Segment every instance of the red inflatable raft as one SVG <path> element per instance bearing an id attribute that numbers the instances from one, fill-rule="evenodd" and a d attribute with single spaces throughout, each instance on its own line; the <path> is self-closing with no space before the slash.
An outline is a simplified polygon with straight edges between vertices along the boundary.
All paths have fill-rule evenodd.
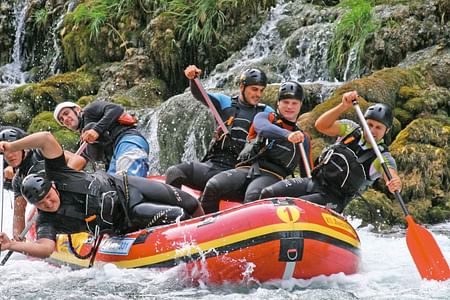
<path id="1" fill-rule="evenodd" d="M 174 224 L 145 229 L 122 236 L 104 237 L 93 262 L 94 266 L 111 263 L 121 268 L 169 268 L 180 265 L 193 279 L 201 275 L 203 280 L 213 283 L 240 282 L 249 278 L 261 282 L 278 279 L 300 278 L 305 279 L 320 275 L 329 275 L 339 273 L 351 274 L 357 272 L 359 260 L 360 242 L 356 232 L 342 216 L 328 209 L 299 199 L 289 198 L 272 198 L 234 207 L 212 214 Z M 67 264 L 73 267 L 88 267 L 90 260 L 77 258 L 72 253 L 73 248 L 80 256 L 91 252 L 93 238 L 85 233 L 71 235 L 72 247 L 69 247 L 68 235 L 58 235 L 57 249 L 50 258 L 53 263 Z"/>

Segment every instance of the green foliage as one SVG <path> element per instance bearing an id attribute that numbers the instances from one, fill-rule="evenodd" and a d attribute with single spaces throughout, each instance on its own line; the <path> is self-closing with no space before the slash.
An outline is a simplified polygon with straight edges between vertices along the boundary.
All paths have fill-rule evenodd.
<path id="1" fill-rule="evenodd" d="M 60 126 L 56 122 L 53 117 L 53 113 L 49 111 L 46 111 L 41 113 L 34 117 L 28 129 L 28 133 L 32 133 L 44 131 L 48 131 L 52 132 L 55 137 L 64 149 L 75 151 L 76 145 L 79 138 L 78 134 Z"/>
<path id="2" fill-rule="evenodd" d="M 182 41 L 189 46 L 205 46 L 205 48 L 216 47 L 222 47 L 218 43 L 225 28 L 234 18 L 230 18 L 230 16 L 238 16 L 241 11 L 245 11 L 248 13 L 256 13 L 260 8 L 265 9 L 276 3 L 272 0 L 257 1 L 243 0 L 193 0 L 191 1 L 181 0 L 168 1 L 166 14 L 172 15 L 176 19 L 177 26 L 176 30 Z"/>
<path id="3" fill-rule="evenodd" d="M 79 4 L 73 12 L 67 15 L 67 20 L 74 23 L 77 26 L 87 26 L 90 34 L 90 38 L 93 39 L 97 37 L 101 31 L 102 26 L 108 25 L 117 33 L 114 26 L 110 24 L 120 17 L 131 13 L 135 7 L 136 1 L 134 0 L 89 0 L 80 4 Z"/>
<path id="4" fill-rule="evenodd" d="M 349 10 L 340 18 L 336 27 L 333 39 L 330 45 L 330 50 L 329 67 L 332 73 L 337 74 L 345 68 L 346 60 L 352 51 L 356 51 L 357 67 L 359 70 L 361 55 L 364 50 L 366 39 L 372 32 L 376 31 L 379 26 L 373 19 L 372 11 L 373 9 L 372 1 L 364 0 L 343 0 L 338 6 Z"/>
<path id="5" fill-rule="evenodd" d="M 47 7 L 44 7 L 44 8 L 37 10 L 33 15 L 34 24 L 38 29 L 42 29 L 46 27 L 48 22 L 49 12 Z"/>

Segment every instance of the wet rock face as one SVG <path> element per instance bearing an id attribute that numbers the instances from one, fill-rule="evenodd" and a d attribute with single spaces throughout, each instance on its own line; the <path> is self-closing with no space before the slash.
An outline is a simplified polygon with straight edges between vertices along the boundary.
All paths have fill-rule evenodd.
<path id="1" fill-rule="evenodd" d="M 363 63 L 366 73 L 372 70 L 378 70 L 384 67 L 391 67 L 397 65 L 405 59 L 408 53 L 414 52 L 435 45 L 440 44 L 444 46 L 449 43 L 450 31 L 448 24 L 448 17 L 441 6 L 443 1 L 433 0 L 435 1 L 413 1 L 407 4 L 402 4 L 391 6 L 382 5 L 375 7 L 375 15 L 381 26 L 379 30 L 367 41 L 363 58 Z"/>
<path id="2" fill-rule="evenodd" d="M 14 40 L 15 27 L 14 22 L 14 0 L 5 0 L 0 2 L 0 66 L 1 66 L 9 62 L 11 57 L 11 49 L 13 48 Z"/>

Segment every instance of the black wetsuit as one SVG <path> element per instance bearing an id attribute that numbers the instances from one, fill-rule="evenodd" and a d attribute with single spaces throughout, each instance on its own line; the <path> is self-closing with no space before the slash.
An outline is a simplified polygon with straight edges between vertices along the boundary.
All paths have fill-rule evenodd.
<path id="1" fill-rule="evenodd" d="M 363 137 L 361 129 L 357 129 L 347 136 L 349 142 L 346 142 L 346 137 L 334 144 L 351 149 L 360 167 L 355 168 L 353 163 L 348 163 L 349 159 L 346 159 L 346 163 L 350 166 L 348 174 L 344 167 L 333 161 L 331 154 L 327 160 L 327 153 L 334 153 L 336 157 L 344 157 L 342 150 L 326 148 L 321 157 L 318 164 L 312 173 L 312 178 L 293 178 L 284 180 L 276 183 L 263 189 L 261 193 L 261 198 L 282 197 L 299 197 L 302 199 L 331 208 L 338 212 L 342 212 L 346 206 L 357 193 L 361 193 L 375 181 L 381 174 L 374 165 L 376 156 L 372 148 L 367 146 L 366 142 Z M 390 167 L 396 168 L 396 164 L 389 152 L 387 146 L 380 142 L 379 146 L 386 161 Z M 328 170 L 322 167 L 322 162 L 334 168 L 333 172 L 328 171 L 330 179 L 325 179 L 328 177 L 321 170 Z M 342 178 L 345 174 L 346 181 L 339 181 L 338 187 L 336 183 L 338 178 Z"/>
<path id="2" fill-rule="evenodd" d="M 83 231 L 95 232 L 97 226 L 100 231 L 106 232 L 123 233 L 146 227 L 174 222 L 177 218 L 181 220 L 185 219 L 195 212 L 199 205 L 197 199 L 187 193 L 160 182 L 149 180 L 145 178 L 130 176 L 126 177 L 109 175 L 103 172 L 98 172 L 90 174 L 73 170 L 66 165 L 64 155 L 54 159 L 45 159 L 45 169 L 48 178 L 54 182 L 60 195 L 61 204 L 57 212 L 49 212 L 39 211 L 37 237 L 55 240 L 57 233 L 73 233 Z"/>
<path id="3" fill-rule="evenodd" d="M 256 115 L 254 122 L 254 131 L 260 136 L 253 139 L 251 136 L 249 140 L 256 140 L 256 143 L 252 141 L 248 144 L 250 149 L 244 149 L 250 153 L 236 168 L 219 173 L 209 180 L 202 196 L 202 206 L 206 214 L 219 210 L 219 201 L 222 199 L 247 203 L 259 199 L 262 189 L 283 179 L 288 175 L 292 175 L 295 169 L 301 162 L 301 157 L 298 145 L 290 142 L 286 139 L 291 132 L 299 130 L 294 122 L 290 122 L 277 116 L 273 113 L 262 112 Z M 310 142 L 308 137 L 305 138 L 306 149 L 305 151 L 308 157 L 310 156 Z M 304 173 L 303 166 L 301 172 Z"/>
<path id="4" fill-rule="evenodd" d="M 95 101 L 84 107 L 80 122 L 80 131 L 90 129 L 94 129 L 99 135 L 97 141 L 88 145 L 83 155 L 86 159 L 104 164 L 107 171 L 112 160 L 117 142 L 125 135 L 136 135 L 141 137 L 145 142 L 145 139 L 137 129 L 135 125 L 127 125 L 121 124 L 117 121 L 124 112 L 124 109 L 120 106 L 116 104 L 104 101 Z"/>
<path id="5" fill-rule="evenodd" d="M 222 119 L 228 127 L 230 134 L 224 136 L 220 128 L 215 132 L 215 136 L 211 142 L 210 147 L 204 159 L 200 162 L 194 162 L 182 163 L 168 168 L 166 172 L 166 183 L 179 188 L 183 185 L 202 191 L 210 178 L 223 171 L 234 168 L 239 154 L 245 145 L 248 132 L 254 117 L 258 112 L 267 111 L 274 111 L 271 107 L 261 104 L 254 106 L 249 105 L 236 97 L 232 98 L 223 94 L 213 93 L 207 93 Z M 192 83 L 191 85 L 191 91 L 194 97 L 201 102 L 206 105 L 203 98 L 200 93 Z"/>

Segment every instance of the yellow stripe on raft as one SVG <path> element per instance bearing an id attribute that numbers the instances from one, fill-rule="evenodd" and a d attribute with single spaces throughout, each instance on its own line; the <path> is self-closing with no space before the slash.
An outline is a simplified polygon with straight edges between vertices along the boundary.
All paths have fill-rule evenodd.
<path id="1" fill-rule="evenodd" d="M 347 243 L 356 248 L 360 248 L 360 243 L 358 239 L 354 238 L 332 229 L 321 225 L 308 223 L 281 223 L 279 224 L 269 225 L 224 237 L 204 243 L 187 245 L 179 249 L 169 251 L 148 257 L 130 260 L 126 260 L 113 262 L 117 266 L 125 268 L 130 268 L 151 265 L 174 259 L 204 252 L 214 248 L 218 248 L 236 243 L 253 238 L 277 232 L 288 231 L 308 231 L 317 232 L 329 236 Z"/>

